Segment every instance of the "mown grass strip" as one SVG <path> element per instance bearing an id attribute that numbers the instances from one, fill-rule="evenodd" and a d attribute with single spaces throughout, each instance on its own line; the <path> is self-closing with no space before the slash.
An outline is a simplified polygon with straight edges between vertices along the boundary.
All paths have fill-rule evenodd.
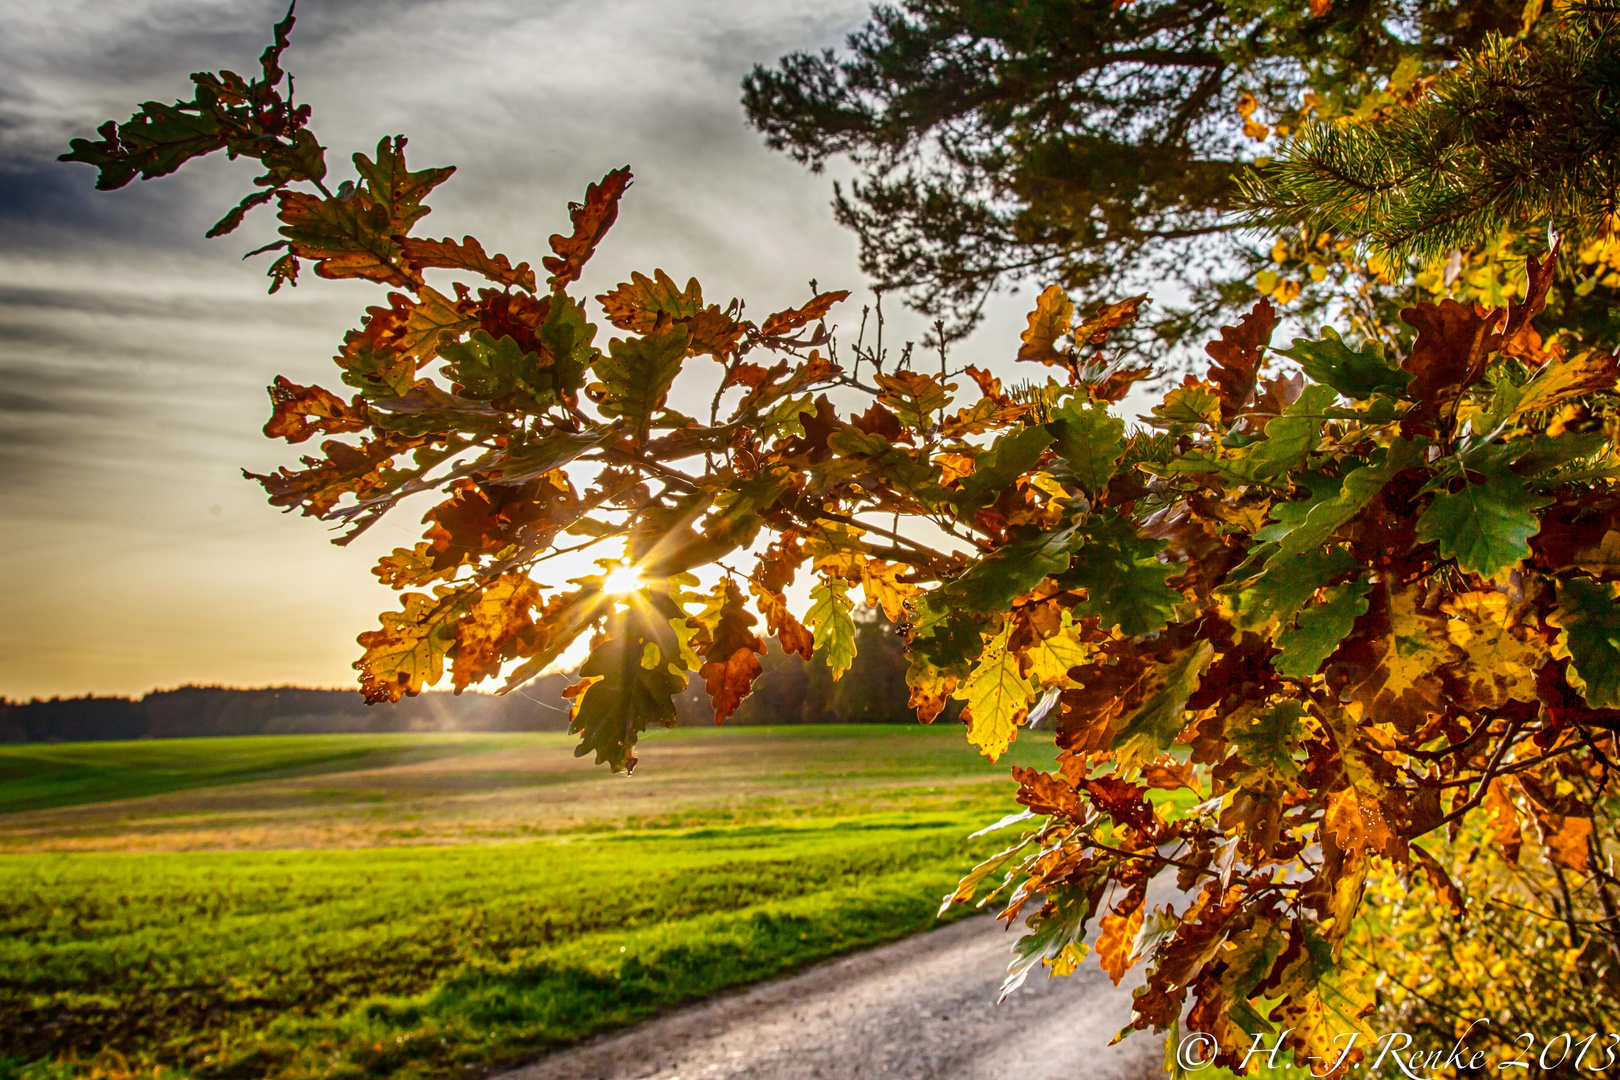
<path id="1" fill-rule="evenodd" d="M 0 746 L 0 814 L 56 808 L 167 793 L 217 785 L 427 761 L 456 754 L 491 752 L 546 738 L 559 741 L 566 737 L 520 734 L 463 734 L 423 735 L 403 734 L 285 735 Z"/>

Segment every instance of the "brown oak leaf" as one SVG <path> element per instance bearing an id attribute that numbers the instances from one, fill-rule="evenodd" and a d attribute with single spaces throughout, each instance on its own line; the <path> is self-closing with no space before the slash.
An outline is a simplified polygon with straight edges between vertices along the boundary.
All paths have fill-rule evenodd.
<path id="1" fill-rule="evenodd" d="M 1215 362 L 1209 370 L 1209 379 L 1215 384 L 1220 402 L 1222 422 L 1229 423 L 1240 412 L 1254 391 L 1264 349 L 1269 343 L 1277 322 L 1277 315 L 1269 300 L 1262 298 L 1251 311 L 1244 315 L 1236 327 L 1222 327 L 1220 339 L 1206 344 L 1205 351 Z"/>
<path id="2" fill-rule="evenodd" d="M 1437 416 L 1442 408 L 1482 375 L 1489 355 L 1500 347 L 1503 335 L 1495 328 L 1501 323 L 1502 311 L 1488 310 L 1476 303 L 1467 306 L 1448 298 L 1437 304 L 1424 303 L 1402 310 L 1400 318 L 1418 331 L 1411 354 L 1403 361 L 1402 368 L 1414 376 L 1408 390 L 1418 403 L 1416 419 L 1429 420 Z"/>
<path id="3" fill-rule="evenodd" d="M 278 375 L 273 384 L 267 388 L 274 408 L 272 417 L 264 426 L 264 434 L 271 438 L 283 438 L 292 443 L 302 442 L 316 434 L 338 434 L 365 430 L 370 424 L 368 409 L 358 394 L 350 404 L 319 386 L 300 386 Z"/>
<path id="4" fill-rule="evenodd" d="M 584 203 L 571 203 L 569 209 L 574 232 L 568 237 L 556 233 L 550 237 L 550 245 L 555 255 L 542 258 L 542 265 L 551 273 L 547 283 L 553 291 L 560 290 L 579 278 L 585 264 L 616 219 L 619 201 L 631 182 L 632 174 L 627 166 L 610 172 L 601 181 L 588 185 Z"/>

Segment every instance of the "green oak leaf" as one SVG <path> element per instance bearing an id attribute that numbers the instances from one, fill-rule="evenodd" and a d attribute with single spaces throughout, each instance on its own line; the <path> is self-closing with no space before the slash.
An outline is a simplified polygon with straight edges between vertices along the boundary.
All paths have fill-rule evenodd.
<path id="1" fill-rule="evenodd" d="M 1371 342 L 1358 351 L 1351 350 L 1331 327 L 1323 327 L 1321 340 L 1295 339 L 1289 349 L 1275 351 L 1298 362 L 1310 379 L 1352 399 L 1364 400 L 1380 392 L 1399 395 L 1413 377 L 1389 361 L 1380 342 Z"/>
<path id="2" fill-rule="evenodd" d="M 1267 562 L 1262 571 L 1248 578 L 1231 582 L 1217 590 L 1217 595 L 1230 611 L 1233 626 L 1240 630 L 1257 630 L 1275 617 L 1283 628 L 1289 626 L 1299 609 L 1320 589 L 1354 569 L 1355 561 L 1349 551 L 1341 547 L 1315 549 L 1295 554 L 1274 563 Z"/>
<path id="3" fill-rule="evenodd" d="M 1620 585 L 1602 583 L 1583 577 L 1572 577 L 1557 583 L 1558 608 L 1548 618 L 1548 622 L 1559 629 L 1552 655 L 1570 660 L 1566 678 L 1571 686 L 1578 690 L 1592 708 L 1620 708 L 1620 607 L 1616 595 Z"/>
<path id="4" fill-rule="evenodd" d="M 852 666 L 856 653 L 856 628 L 852 615 L 853 603 L 848 595 L 849 583 L 839 579 L 830 579 L 819 582 L 810 592 L 812 603 L 805 620 L 813 632 L 813 649 L 822 653 L 835 681 Z"/>
<path id="5" fill-rule="evenodd" d="M 1255 713 L 1235 713 L 1226 720 L 1225 733 L 1227 740 L 1244 763 L 1257 773 L 1284 784 L 1291 782 L 1299 773 L 1299 766 L 1292 756 L 1302 743 L 1304 733 L 1301 729 L 1301 722 L 1306 714 L 1305 706 L 1298 701 L 1286 700 L 1274 704 Z"/>
<path id="6" fill-rule="evenodd" d="M 1098 616 L 1102 630 L 1118 627 L 1122 634 L 1132 636 L 1154 632 L 1167 625 L 1184 596 L 1164 583 L 1180 570 L 1156 557 L 1164 545 L 1159 541 L 1139 537 L 1130 523 L 1111 512 L 1093 522 L 1084 541 L 1073 554 L 1071 564 L 1059 579 L 1065 588 L 1085 588 L 1088 598 L 1073 608 L 1076 617 Z"/>
<path id="7" fill-rule="evenodd" d="M 961 576 L 944 588 L 947 602 L 973 612 L 992 614 L 1007 610 L 1012 601 L 1031 590 L 1045 578 L 1066 570 L 1071 562 L 1069 552 L 1075 541 L 1077 528 L 1072 527 L 1007 544 L 973 565 Z"/>
<path id="8" fill-rule="evenodd" d="M 917 659 L 947 675 L 964 676 L 985 649 L 981 629 L 984 619 L 950 602 L 948 590 L 943 588 L 921 595 L 911 601 L 914 618 L 907 644 L 909 652 Z"/>
<path id="9" fill-rule="evenodd" d="M 1387 449 L 1379 451 L 1377 459 L 1348 473 L 1336 490 L 1326 486 L 1303 507 L 1289 503 L 1292 514 L 1304 509 L 1304 515 L 1295 526 L 1280 534 L 1262 530 L 1265 540 L 1278 540 L 1279 550 L 1267 563 L 1275 562 L 1324 545 L 1337 529 L 1355 517 L 1395 475 L 1420 462 L 1422 442 L 1397 438 Z"/>
<path id="10" fill-rule="evenodd" d="M 1551 501 L 1530 491 L 1520 479 L 1503 467 L 1486 472 L 1482 483 L 1465 482 L 1458 491 L 1437 493 L 1418 520 L 1417 535 L 1421 541 L 1436 541 L 1442 558 L 1455 559 L 1461 569 L 1489 578 L 1517 564 L 1530 553 L 1528 540 L 1540 531 L 1540 521 L 1535 511 Z"/>
<path id="11" fill-rule="evenodd" d="M 440 346 L 440 354 L 449 364 L 448 374 L 463 387 L 463 396 L 474 399 L 510 398 L 518 404 L 532 411 L 543 411 L 558 402 L 551 369 L 543 366 L 539 354 L 526 350 L 511 336 L 502 336 L 498 341 L 482 329 L 473 332 L 465 342 L 451 342 Z"/>
<path id="12" fill-rule="evenodd" d="M 1214 648 L 1208 641 L 1199 641 L 1157 672 L 1154 687 L 1144 697 L 1140 705 L 1120 726 L 1112 744 L 1120 770 L 1128 770 L 1146 764 L 1172 745 L 1186 723 L 1184 713 L 1186 703 L 1198 686 L 1203 673 L 1213 658 Z"/>
<path id="13" fill-rule="evenodd" d="M 586 372 L 601 354 L 591 343 L 598 329 L 585 319 L 584 307 L 560 291 L 550 297 L 550 311 L 539 329 L 539 339 L 551 354 L 553 370 L 552 377 L 554 387 L 561 392 L 574 392 L 584 385 Z"/>
<path id="14" fill-rule="evenodd" d="M 1332 404 L 1335 395 L 1330 388 L 1308 385 L 1297 400 L 1264 427 L 1265 439 L 1247 446 L 1244 456 L 1249 465 L 1249 472 L 1254 478 L 1270 480 L 1303 467 L 1309 454 L 1317 449 L 1325 410 Z"/>
<path id="15" fill-rule="evenodd" d="M 344 383 L 359 390 L 368 398 L 398 398 L 408 393 L 416 381 L 417 365 L 414 359 L 393 349 L 377 349 L 371 340 L 363 337 L 338 357 L 345 365 L 340 377 Z"/>
<path id="16" fill-rule="evenodd" d="M 677 722 L 674 698 L 687 684 L 677 638 L 667 622 L 650 609 L 644 612 L 634 606 L 609 618 L 606 639 L 594 649 L 579 670 L 581 676 L 597 678 L 579 698 L 570 725 L 570 732 L 583 736 L 575 751 L 576 757 L 595 752 L 597 764 L 606 763 L 615 771 L 633 769 L 636 759 L 632 751 L 640 733 L 655 724 L 673 728 Z"/>
<path id="17" fill-rule="evenodd" d="M 1052 449 L 1067 462 L 1071 476 L 1088 495 L 1096 496 L 1114 475 L 1125 450 L 1123 420 L 1110 414 L 1105 404 L 1098 403 L 1082 407 L 1077 399 L 1072 399 L 1056 412 L 1044 429 L 1053 437 Z"/>
<path id="18" fill-rule="evenodd" d="M 1276 642 L 1282 652 L 1272 660 L 1273 669 L 1285 676 L 1303 680 L 1312 676 L 1352 630 L 1356 618 L 1368 610 L 1367 592 L 1371 584 L 1366 578 L 1323 590 L 1323 600 L 1298 614 L 1295 626 L 1280 633 Z"/>
<path id="19" fill-rule="evenodd" d="M 607 389 L 599 408 L 606 415 L 623 417 L 633 424 L 638 436 L 644 436 L 653 414 L 662 408 L 669 389 L 682 364 L 688 343 L 688 330 L 683 324 L 675 324 L 640 338 L 626 340 L 614 339 L 609 344 L 609 355 L 596 360 L 594 370 Z"/>
<path id="20" fill-rule="evenodd" d="M 961 480 L 959 492 L 954 493 L 955 505 L 959 516 L 968 517 L 981 508 L 993 502 L 999 493 L 1034 466 L 1054 438 L 1045 428 L 1029 427 L 1000 436 L 992 447 L 976 457 L 973 472 Z"/>
<path id="21" fill-rule="evenodd" d="M 1521 453 L 1515 455 L 1516 463 L 1515 474 L 1527 478 L 1538 477 L 1562 468 L 1572 463 L 1591 459 L 1611 446 L 1610 438 L 1602 432 L 1565 432 L 1557 436 L 1537 435 L 1528 440 L 1530 445 Z"/>
<path id="22" fill-rule="evenodd" d="M 497 484 L 520 484 L 551 472 L 606 441 L 610 433 L 605 429 L 587 429 L 578 433 L 560 432 L 548 436 L 533 443 L 509 445 L 492 464 L 489 471 L 500 474 L 490 482 Z"/>
<path id="23" fill-rule="evenodd" d="M 1156 426 L 1163 428 L 1175 428 L 1190 425 L 1211 425 L 1219 423 L 1221 414 L 1219 397 L 1204 385 L 1180 386 L 1168 393 L 1162 404 L 1152 408 L 1150 417 L 1141 418 Z"/>

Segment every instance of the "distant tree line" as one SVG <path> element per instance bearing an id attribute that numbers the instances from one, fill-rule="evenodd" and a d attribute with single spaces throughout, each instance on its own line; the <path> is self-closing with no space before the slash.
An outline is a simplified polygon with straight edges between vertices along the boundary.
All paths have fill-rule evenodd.
<path id="1" fill-rule="evenodd" d="M 90 696 L 16 702 L 0 699 L 0 743 L 63 742 L 243 735 L 427 731 L 565 731 L 568 701 L 561 694 L 573 677 L 561 673 L 540 678 L 509 695 L 431 692 L 397 702 L 369 706 L 355 690 L 294 687 L 248 688 L 189 686 L 149 693 L 142 698 Z M 858 621 L 859 652 L 853 668 L 837 683 L 820 655 L 808 663 L 795 654 L 783 654 L 772 638 L 761 678 L 730 724 L 910 722 L 901 642 L 892 625 L 870 609 L 862 609 L 865 621 Z M 713 718 L 702 684 L 694 681 L 676 703 L 684 723 L 703 722 Z"/>

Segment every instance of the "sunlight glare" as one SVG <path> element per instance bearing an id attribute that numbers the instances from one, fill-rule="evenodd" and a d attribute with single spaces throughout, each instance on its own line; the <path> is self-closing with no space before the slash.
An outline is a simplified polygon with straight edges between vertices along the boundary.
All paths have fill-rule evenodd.
<path id="1" fill-rule="evenodd" d="M 621 565 L 612 569 L 605 578 L 602 586 L 603 592 L 611 595 L 620 596 L 636 591 L 644 584 L 638 571 L 633 566 Z"/>

